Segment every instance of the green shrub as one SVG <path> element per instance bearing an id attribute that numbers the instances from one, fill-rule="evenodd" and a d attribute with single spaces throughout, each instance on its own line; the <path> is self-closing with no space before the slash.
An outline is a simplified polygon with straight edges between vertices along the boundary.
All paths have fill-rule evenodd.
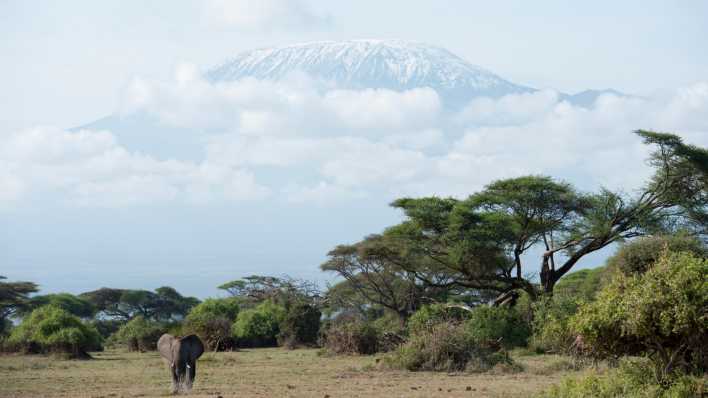
<path id="1" fill-rule="evenodd" d="M 266 301 L 252 309 L 245 310 L 239 313 L 232 327 L 233 335 L 236 339 L 239 346 L 252 347 L 256 347 L 277 346 L 277 337 L 280 332 L 280 325 L 285 316 L 285 310 L 282 306 L 275 304 L 270 301 Z"/>
<path id="2" fill-rule="evenodd" d="M 603 358 L 643 353 L 649 354 L 653 360 L 657 379 L 665 383 L 677 374 L 708 371 L 708 319 L 706 312 L 708 301 L 708 259 L 697 257 L 690 253 L 671 253 L 665 252 L 645 274 L 628 277 L 619 274 L 599 295 L 597 300 L 582 307 L 571 320 L 571 327 L 582 335 L 583 344 L 592 355 Z"/>
<path id="3" fill-rule="evenodd" d="M 569 353 L 576 334 L 570 327 L 570 318 L 577 312 L 579 307 L 582 302 L 571 296 L 554 294 L 554 297 L 544 297 L 532 304 L 533 311 L 532 334 L 529 340 L 529 348 L 539 353 L 548 353 L 567 354 Z"/>
<path id="4" fill-rule="evenodd" d="M 659 385 L 654 379 L 651 364 L 644 360 L 637 360 L 631 361 L 627 360 L 620 363 L 619 367 L 604 373 L 595 372 L 582 378 L 570 377 L 565 379 L 558 385 L 539 395 L 540 398 L 579 398 L 583 397 L 608 398 L 678 398 L 701 397 L 708 389 L 708 385 L 705 378 L 685 376 L 678 377 L 666 386 Z"/>
<path id="5" fill-rule="evenodd" d="M 465 325 L 453 322 L 441 322 L 433 325 L 426 329 L 419 329 L 411 335 L 408 341 L 384 359 L 385 366 L 413 371 L 486 371 L 501 363 L 512 364 L 511 358 L 503 352 L 491 347 L 484 347 L 479 345 L 475 338 L 471 336 Z"/>
<path id="6" fill-rule="evenodd" d="M 445 304 L 434 304 L 424 306 L 414 313 L 409 319 L 407 324 L 408 332 L 412 334 L 425 330 L 437 324 L 448 322 L 460 322 L 468 319 L 472 316 L 470 311 L 459 307 L 452 306 Z"/>
<path id="7" fill-rule="evenodd" d="M 237 298 L 226 298 L 222 299 L 207 299 L 192 309 L 185 319 L 182 329 L 182 334 L 194 334 L 198 335 L 209 349 L 216 349 L 221 350 L 233 348 L 235 342 L 232 335 L 232 325 L 236 319 L 240 309 Z"/>
<path id="8" fill-rule="evenodd" d="M 75 358 L 88 358 L 87 352 L 101 349 L 102 338 L 94 327 L 81 321 L 81 319 L 58 307 L 50 305 L 35 310 L 17 327 L 13 329 L 6 343 L 17 350 L 29 353 L 65 353 Z"/>
<path id="9" fill-rule="evenodd" d="M 482 305 L 475 308 L 471 313 L 469 319 L 464 322 L 465 328 L 470 336 L 479 346 L 494 345 L 500 345 L 506 348 L 525 346 L 530 335 L 530 327 L 522 318 L 518 311 L 513 308 L 503 307 L 494 307 Z"/>
<path id="10" fill-rule="evenodd" d="M 157 349 L 157 342 L 160 336 L 167 332 L 167 325 L 147 320 L 143 316 L 138 316 L 120 327 L 116 333 L 111 336 L 109 340 L 111 344 L 124 345 L 130 351 L 138 351 L 142 352 L 149 351 L 153 351 Z"/>
<path id="11" fill-rule="evenodd" d="M 674 235 L 663 235 L 644 237 L 635 240 L 620 247 L 614 255 L 608 259 L 607 263 L 609 269 L 628 275 L 639 274 L 646 272 L 660 257 L 664 250 L 668 250 L 672 252 L 689 252 L 700 258 L 704 258 L 708 257 L 708 249 L 705 244 L 695 237 L 685 234 L 678 234 Z"/>
<path id="12" fill-rule="evenodd" d="M 314 306 L 307 304 L 297 304 L 290 307 L 280 326 L 280 332 L 278 339 L 281 345 L 291 348 L 301 345 L 310 346 L 315 346 L 319 335 L 321 312 Z"/>

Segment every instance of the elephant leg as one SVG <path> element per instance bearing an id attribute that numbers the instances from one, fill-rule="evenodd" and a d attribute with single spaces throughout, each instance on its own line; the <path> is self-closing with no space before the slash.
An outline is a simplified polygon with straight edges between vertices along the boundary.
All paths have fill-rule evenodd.
<path id="1" fill-rule="evenodd" d="M 178 391 L 182 391 L 183 390 L 185 386 L 186 376 L 186 370 L 187 370 L 184 362 L 180 363 L 176 363 L 176 375 Z"/>
<path id="2" fill-rule="evenodd" d="M 194 363 L 187 363 L 187 386 L 190 390 L 191 389 L 196 375 L 196 362 L 192 362 Z"/>
<path id="3" fill-rule="evenodd" d="M 172 378 L 172 394 L 176 394 L 178 392 L 179 386 L 179 379 L 176 366 L 173 363 L 170 367 L 170 371 Z"/>

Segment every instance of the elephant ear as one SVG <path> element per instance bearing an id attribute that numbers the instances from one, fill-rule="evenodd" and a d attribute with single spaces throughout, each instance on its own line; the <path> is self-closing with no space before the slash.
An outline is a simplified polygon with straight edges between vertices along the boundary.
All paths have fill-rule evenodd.
<path id="1" fill-rule="evenodd" d="M 190 335 L 180 339 L 182 346 L 189 346 L 190 358 L 195 362 L 203 353 L 205 349 L 203 344 L 201 340 L 198 336 L 194 335 Z"/>
<path id="2" fill-rule="evenodd" d="M 158 350 L 160 353 L 160 355 L 170 363 L 174 362 L 173 357 L 172 345 L 175 341 L 175 339 L 172 335 L 168 334 L 163 334 L 159 339 L 157 345 Z"/>

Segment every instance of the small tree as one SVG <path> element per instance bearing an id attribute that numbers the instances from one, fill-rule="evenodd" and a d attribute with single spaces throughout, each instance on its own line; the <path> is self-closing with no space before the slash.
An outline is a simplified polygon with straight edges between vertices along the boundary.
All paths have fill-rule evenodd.
<path id="1" fill-rule="evenodd" d="M 290 307 L 284 317 L 280 327 L 280 333 L 278 337 L 280 344 L 289 348 L 293 348 L 300 345 L 312 346 L 316 345 L 319 336 L 320 322 L 322 313 L 315 306 L 307 304 L 298 304 Z"/>
<path id="2" fill-rule="evenodd" d="M 12 332 L 7 342 L 10 346 L 26 352 L 35 353 L 46 353 L 55 352 L 68 354 L 74 358 L 89 358 L 88 351 L 101 349 L 101 337 L 94 327 L 82 322 L 79 318 L 56 306 L 49 305 L 35 310 L 16 328 Z"/>
<path id="3" fill-rule="evenodd" d="M 137 316 L 130 321 L 120 327 L 117 332 L 110 337 L 111 342 L 123 345 L 127 347 L 129 351 L 138 351 L 142 352 L 149 351 L 153 351 L 157 349 L 157 342 L 160 336 L 167 332 L 167 327 L 157 322 L 148 320 L 141 316 Z"/>
<path id="4" fill-rule="evenodd" d="M 286 313 L 284 308 L 270 301 L 265 301 L 256 307 L 251 309 L 245 310 L 239 313 L 232 327 L 234 337 L 237 339 L 237 344 L 250 347 L 271 346 L 277 345 L 277 337 L 280 332 L 280 325 Z"/>
<path id="5" fill-rule="evenodd" d="M 708 259 L 697 257 L 690 253 L 666 253 L 645 274 L 628 277 L 619 274 L 599 295 L 597 300 L 581 308 L 571 321 L 572 327 L 582 335 L 584 345 L 595 355 L 602 358 L 646 352 L 655 364 L 657 380 L 664 382 L 668 380 L 679 371 L 688 372 L 701 372 L 708 369 L 708 318 L 706 311 L 708 304 Z"/>
<path id="6" fill-rule="evenodd" d="M 198 335 L 202 339 L 209 349 L 228 349 L 233 345 L 232 338 L 232 325 L 236 319 L 240 309 L 237 298 L 230 297 L 221 299 L 207 299 L 192 309 L 185 319 L 183 330 L 187 333 L 193 333 Z"/>

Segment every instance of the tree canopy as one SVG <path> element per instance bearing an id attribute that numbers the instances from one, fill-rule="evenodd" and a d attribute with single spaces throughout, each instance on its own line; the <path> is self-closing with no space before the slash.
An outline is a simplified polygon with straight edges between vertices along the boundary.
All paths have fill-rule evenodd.
<path id="1" fill-rule="evenodd" d="M 29 295 L 38 291 L 38 286 L 34 283 L 25 281 L 15 282 L 6 282 L 6 277 L 0 275 L 0 328 L 4 324 L 5 320 L 26 308 L 29 300 Z"/>
<path id="2" fill-rule="evenodd" d="M 526 176 L 495 181 L 465 199 L 430 197 L 397 199 L 391 205 L 404 213 L 404 221 L 389 228 L 379 237 L 370 237 L 357 244 L 335 247 L 323 269 L 337 272 L 361 293 L 375 291 L 381 305 L 381 290 L 396 277 L 417 287 L 420 281 L 425 286 L 451 289 L 460 288 L 483 296 L 485 292 L 494 292 L 502 297 L 521 289 L 533 297 L 541 293 L 552 293 L 556 283 L 587 255 L 613 244 L 640 236 L 684 230 L 705 238 L 708 221 L 708 150 L 684 144 L 678 136 L 640 130 L 635 132 L 647 144 L 655 147 L 648 161 L 656 173 L 634 196 L 605 189 L 588 193 L 580 192 L 569 183 L 544 176 Z M 530 267 L 523 262 L 532 248 L 539 248 L 542 252 L 539 262 Z M 540 287 L 536 281 L 533 271 L 540 263 Z"/>
<path id="3" fill-rule="evenodd" d="M 129 320 L 138 315 L 142 315 L 145 319 L 162 320 L 169 320 L 175 318 L 182 318 L 187 315 L 190 309 L 199 303 L 199 300 L 193 297 L 184 297 L 173 288 L 165 286 L 158 288 L 154 292 L 143 290 L 104 288 L 80 294 L 79 297 L 91 303 L 101 315 L 108 317 Z"/>

